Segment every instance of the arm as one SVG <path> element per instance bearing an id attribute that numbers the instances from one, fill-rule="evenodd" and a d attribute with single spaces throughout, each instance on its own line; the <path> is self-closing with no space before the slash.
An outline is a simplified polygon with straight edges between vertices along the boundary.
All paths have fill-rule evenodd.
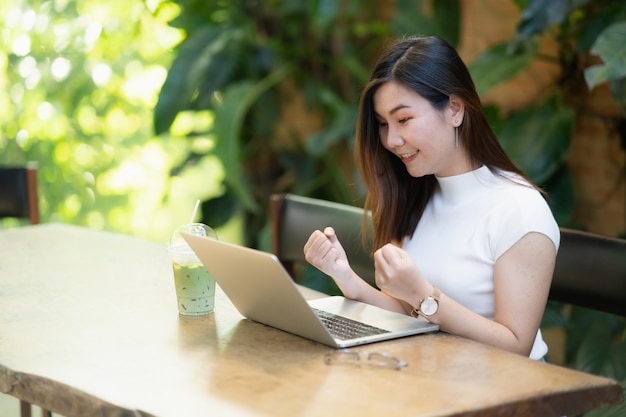
<path id="1" fill-rule="evenodd" d="M 443 294 L 440 299 L 438 312 L 429 318 L 433 323 L 439 324 L 442 330 L 523 355 L 529 356 L 545 308 L 555 263 L 556 249 L 551 240 L 543 234 L 533 232 L 525 235 L 496 261 L 494 271 L 495 316 L 493 321 L 474 313 Z M 377 285 L 385 292 L 404 301 L 409 305 L 415 306 L 423 299 L 432 293 L 432 286 L 422 275 L 417 267 L 403 250 L 387 244 L 375 254 L 377 269 Z"/>
<path id="2" fill-rule="evenodd" d="M 345 252 L 332 227 L 326 227 L 323 232 L 317 230 L 312 233 L 304 247 L 305 260 L 332 278 L 336 283 L 346 298 L 354 299 L 360 301 L 393 311 L 404 312 L 403 308 L 398 300 L 386 294 L 371 286 L 354 272 L 350 266 Z"/>

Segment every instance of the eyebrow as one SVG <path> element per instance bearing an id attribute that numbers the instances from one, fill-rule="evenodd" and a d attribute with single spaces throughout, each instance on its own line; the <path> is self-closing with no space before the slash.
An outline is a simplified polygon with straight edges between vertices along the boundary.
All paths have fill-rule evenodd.
<path id="1" fill-rule="evenodd" d="M 395 114 L 398 111 L 405 108 L 410 108 L 410 106 L 408 105 L 400 104 L 390 110 L 389 113 L 391 115 Z M 382 117 L 381 115 L 376 112 L 375 111 L 376 116 L 381 117 Z"/>

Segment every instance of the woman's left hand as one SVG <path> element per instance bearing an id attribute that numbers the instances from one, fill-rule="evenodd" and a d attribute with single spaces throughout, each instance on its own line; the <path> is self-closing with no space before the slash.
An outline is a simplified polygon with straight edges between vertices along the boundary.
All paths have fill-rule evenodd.
<path id="1" fill-rule="evenodd" d="M 395 298 L 406 302 L 411 305 L 414 305 L 421 299 L 422 293 L 428 293 L 428 287 L 429 285 L 423 277 L 418 267 L 406 251 L 396 245 L 389 243 L 377 250 L 374 254 L 376 284 L 382 291 Z"/>

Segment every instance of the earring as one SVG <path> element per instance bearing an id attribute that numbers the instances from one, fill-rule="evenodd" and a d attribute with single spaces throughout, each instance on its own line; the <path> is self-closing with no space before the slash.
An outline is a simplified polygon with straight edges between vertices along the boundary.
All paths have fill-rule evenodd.
<path id="1" fill-rule="evenodd" d="M 455 145 L 457 149 L 458 147 L 458 127 L 459 126 L 455 127 Z"/>

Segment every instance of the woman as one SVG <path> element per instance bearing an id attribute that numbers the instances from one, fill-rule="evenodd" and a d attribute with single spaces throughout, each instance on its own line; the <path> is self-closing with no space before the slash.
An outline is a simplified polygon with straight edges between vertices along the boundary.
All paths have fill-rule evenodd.
<path id="1" fill-rule="evenodd" d="M 560 237 L 558 226 L 539 189 L 530 182 L 505 154 L 486 118 L 469 72 L 455 50 L 443 40 L 435 37 L 416 37 L 397 42 L 387 49 L 375 67 L 369 82 L 362 93 L 357 128 L 356 158 L 367 192 L 365 209 L 371 210 L 374 229 L 374 259 L 377 290 L 353 273 L 339 239 L 332 228 L 313 232 L 304 248 L 306 260 L 333 278 L 345 296 L 391 310 L 423 317 L 439 325 L 441 330 L 537 359 L 543 358 L 547 350 L 539 329 L 548 294 Z"/>

